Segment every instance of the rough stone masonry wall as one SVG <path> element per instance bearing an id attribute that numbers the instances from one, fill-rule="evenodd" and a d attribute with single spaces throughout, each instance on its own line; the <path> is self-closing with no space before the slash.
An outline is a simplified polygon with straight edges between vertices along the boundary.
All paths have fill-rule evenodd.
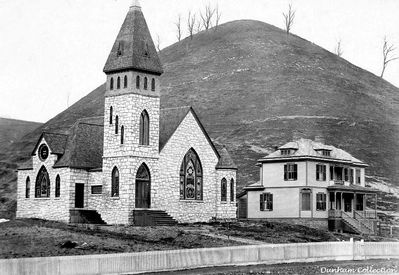
<path id="1" fill-rule="evenodd" d="M 44 161 L 40 160 L 37 152 L 33 157 L 33 170 L 18 170 L 17 195 L 17 209 L 16 218 L 37 218 L 60 221 L 69 222 L 69 191 L 70 173 L 69 168 L 60 168 L 54 169 L 52 167 L 57 159 L 57 155 L 51 154 L 51 150 L 48 158 Z M 50 197 L 46 198 L 35 198 L 35 186 L 37 174 L 43 165 L 45 166 L 49 175 L 50 183 Z M 58 174 L 60 177 L 60 197 L 55 198 L 55 179 Z M 30 194 L 29 198 L 25 198 L 26 186 L 26 179 L 29 175 L 30 181 Z M 43 138 L 38 147 L 39 148 L 41 144 L 47 144 Z"/>
<path id="2" fill-rule="evenodd" d="M 154 208 L 165 210 L 169 214 L 174 218 L 180 222 L 206 222 L 217 216 L 217 198 L 220 191 L 219 186 L 216 182 L 218 176 L 215 169 L 218 159 L 216 155 L 191 112 L 190 112 L 182 122 L 160 153 L 160 178 L 153 186 L 153 196 Z M 190 148 L 194 148 L 200 159 L 203 170 L 203 201 L 196 201 L 180 200 L 180 191 L 179 176 L 180 168 L 183 158 Z"/>
<path id="3" fill-rule="evenodd" d="M 232 169 L 217 169 L 217 175 L 216 184 L 219 189 L 217 193 L 217 212 L 216 219 L 235 219 L 237 214 L 236 199 L 235 197 L 236 193 L 236 170 Z M 227 196 L 226 201 L 221 201 L 221 182 L 224 177 L 227 181 Z M 231 200 L 231 193 L 230 191 L 231 179 L 235 180 L 233 184 L 234 186 L 234 193 L 233 200 Z"/>

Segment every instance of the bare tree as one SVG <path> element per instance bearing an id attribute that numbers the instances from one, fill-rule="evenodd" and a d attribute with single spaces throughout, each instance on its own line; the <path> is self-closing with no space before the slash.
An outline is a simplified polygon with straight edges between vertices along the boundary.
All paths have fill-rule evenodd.
<path id="1" fill-rule="evenodd" d="M 217 3 L 215 10 L 215 31 L 216 31 L 218 26 L 219 26 L 221 15 L 221 13 L 219 9 L 219 5 Z"/>
<path id="2" fill-rule="evenodd" d="M 205 30 L 207 30 L 211 27 L 212 23 L 212 19 L 215 12 L 215 9 L 211 7 L 212 6 L 208 3 L 205 7 L 205 9 L 204 13 L 200 12 L 200 21 Z"/>
<path id="3" fill-rule="evenodd" d="M 160 51 L 161 40 L 159 34 L 157 34 L 156 43 L 156 48 L 159 53 Z"/>
<path id="4" fill-rule="evenodd" d="M 335 48 L 335 52 L 337 56 L 341 57 L 343 54 L 343 52 L 341 44 L 341 38 L 337 43 L 337 44 Z"/>
<path id="5" fill-rule="evenodd" d="M 387 39 L 385 35 L 384 39 L 383 48 L 383 66 L 381 74 L 381 77 L 383 77 L 385 71 L 388 64 L 389 63 L 394 60 L 398 59 L 399 57 L 395 57 L 393 54 L 393 53 L 396 49 L 393 44 L 389 44 L 388 40 Z"/>
<path id="6" fill-rule="evenodd" d="M 296 11 L 292 9 L 292 4 L 289 4 L 289 8 L 287 13 L 283 13 L 283 17 L 284 17 L 286 31 L 287 35 L 290 33 L 292 27 L 294 22 L 295 14 Z"/>
<path id="7" fill-rule="evenodd" d="M 175 21 L 176 31 L 176 38 L 177 36 L 178 41 L 181 41 L 182 33 L 181 18 L 181 14 L 178 14 L 178 17 L 176 23 Z"/>
<path id="8" fill-rule="evenodd" d="M 189 35 L 191 40 L 192 40 L 194 34 L 195 28 L 196 18 L 195 14 L 192 14 L 191 11 L 189 11 L 187 21 L 187 26 Z"/>
<path id="9" fill-rule="evenodd" d="M 195 33 L 197 33 L 201 32 L 202 28 L 202 24 L 200 20 L 197 20 L 196 22 Z"/>

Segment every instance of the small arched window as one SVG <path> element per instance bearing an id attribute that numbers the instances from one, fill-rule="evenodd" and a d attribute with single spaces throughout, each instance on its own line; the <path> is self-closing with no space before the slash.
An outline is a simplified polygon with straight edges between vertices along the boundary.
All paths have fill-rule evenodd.
<path id="1" fill-rule="evenodd" d="M 148 81 L 147 77 L 144 77 L 144 90 L 147 90 L 148 88 Z"/>
<path id="2" fill-rule="evenodd" d="M 42 166 L 38 173 L 36 180 L 35 189 L 35 197 L 38 198 L 46 197 L 50 197 L 50 181 L 48 173 L 46 168 L 44 167 L 46 166 Z"/>
<path id="3" fill-rule="evenodd" d="M 110 109 L 109 122 L 109 124 L 113 124 L 113 108 L 111 105 Z"/>
<path id="4" fill-rule="evenodd" d="M 128 82 L 127 76 L 125 74 L 124 79 L 124 88 L 127 88 Z"/>
<path id="5" fill-rule="evenodd" d="M 112 171 L 112 178 L 111 195 L 113 197 L 119 197 L 119 172 L 117 168 L 118 167 L 114 167 Z"/>
<path id="6" fill-rule="evenodd" d="M 118 125 L 119 121 L 117 120 L 119 120 L 117 115 L 115 118 L 115 134 L 118 134 Z"/>
<path id="7" fill-rule="evenodd" d="M 121 129 L 121 144 L 124 144 L 124 126 L 122 126 Z"/>
<path id="8" fill-rule="evenodd" d="M 110 90 L 113 90 L 114 88 L 114 81 L 113 77 L 111 77 L 110 82 Z"/>
<path id="9" fill-rule="evenodd" d="M 151 83 L 151 91 L 155 91 L 155 80 L 156 79 L 152 78 Z"/>
<path id="10" fill-rule="evenodd" d="M 118 75 L 117 82 L 117 89 L 120 89 L 120 78 Z"/>
<path id="11" fill-rule="evenodd" d="M 30 178 L 29 175 L 26 179 L 26 188 L 25 197 L 28 198 L 30 197 Z"/>
<path id="12" fill-rule="evenodd" d="M 144 110 L 141 114 L 140 119 L 139 144 L 142 145 L 149 145 L 149 118 L 148 114 L 146 110 Z"/>
<path id="13" fill-rule="evenodd" d="M 232 178 L 230 182 L 230 201 L 232 201 L 233 202 L 235 197 L 233 196 L 235 196 L 235 192 L 234 179 Z"/>
<path id="14" fill-rule="evenodd" d="M 140 89 L 140 77 L 138 74 L 136 77 L 136 89 Z"/>
<path id="15" fill-rule="evenodd" d="M 221 201 L 227 201 L 227 181 L 224 177 L 221 181 Z"/>
<path id="16" fill-rule="evenodd" d="M 56 176 L 55 187 L 55 197 L 60 197 L 60 176 L 58 175 Z"/>
<path id="17" fill-rule="evenodd" d="M 197 154 L 192 147 L 186 154 L 183 159 L 180 170 L 180 200 L 203 200 L 203 175 L 202 166 L 199 158 Z"/>

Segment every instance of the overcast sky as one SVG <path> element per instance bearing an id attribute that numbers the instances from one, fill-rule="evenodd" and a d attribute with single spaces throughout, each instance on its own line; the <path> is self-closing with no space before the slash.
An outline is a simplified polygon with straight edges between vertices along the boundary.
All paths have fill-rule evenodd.
<path id="1" fill-rule="evenodd" d="M 0 0 L 0 81 L 1 85 L 0 110 L 0 117 L 4 117 L 45 122 L 87 94 L 106 80 L 102 71 L 104 64 L 121 25 L 130 6 L 131 0 Z M 221 22 L 226 22 L 239 19 L 251 19 L 260 20 L 281 28 L 284 26 L 282 12 L 286 10 L 289 3 L 295 8 L 296 15 L 292 32 L 333 52 L 338 40 L 342 40 L 343 57 L 354 64 L 379 75 L 382 68 L 382 47 L 384 36 L 399 48 L 399 0 L 247 0 L 243 1 L 225 0 L 142 0 L 141 5 L 154 40 L 159 35 L 162 48 L 177 42 L 174 23 L 179 12 L 185 18 L 189 10 L 196 13 L 207 4 L 218 5 L 222 13 Z M 399 88 L 399 60 L 392 62 L 387 68 L 384 78 Z"/>

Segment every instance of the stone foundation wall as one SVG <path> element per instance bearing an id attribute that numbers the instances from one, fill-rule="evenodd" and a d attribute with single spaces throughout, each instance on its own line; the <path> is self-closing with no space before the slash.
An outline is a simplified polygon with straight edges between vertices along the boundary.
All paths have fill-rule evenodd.
<path id="1" fill-rule="evenodd" d="M 271 219 L 264 219 L 270 221 L 288 223 L 297 225 L 301 225 L 317 229 L 328 230 L 328 219 L 321 219 L 303 218 L 275 218 Z"/>

